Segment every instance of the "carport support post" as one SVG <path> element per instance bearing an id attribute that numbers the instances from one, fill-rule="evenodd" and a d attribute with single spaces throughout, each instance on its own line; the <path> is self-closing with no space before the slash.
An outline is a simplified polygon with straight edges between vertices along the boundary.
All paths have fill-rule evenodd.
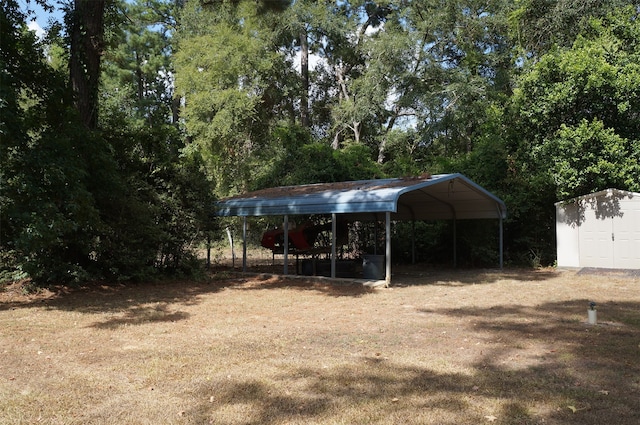
<path id="1" fill-rule="evenodd" d="M 500 215 L 499 220 L 499 261 L 500 269 L 503 269 L 503 220 L 502 215 Z"/>
<path id="2" fill-rule="evenodd" d="M 283 274 L 286 275 L 288 274 L 288 251 L 289 247 L 288 228 L 288 215 L 285 215 L 284 218 L 284 249 L 283 253 L 284 259 L 284 265 Z"/>
<path id="3" fill-rule="evenodd" d="M 388 210 L 385 215 L 386 215 L 385 231 L 386 237 L 385 236 L 386 242 L 386 246 L 385 250 L 386 256 L 386 264 L 385 281 L 385 285 L 389 286 L 391 282 L 391 226 L 390 213 Z"/>
<path id="4" fill-rule="evenodd" d="M 247 272 L 247 217 L 243 216 L 243 251 L 243 272 Z"/>
<path id="5" fill-rule="evenodd" d="M 379 221 L 376 216 L 376 218 L 374 222 L 374 253 L 372 254 L 376 255 L 378 254 L 377 250 L 378 244 L 378 231 Z"/>
<path id="6" fill-rule="evenodd" d="M 211 236 L 210 232 L 207 232 L 207 240 L 206 245 L 207 249 L 207 253 L 206 268 L 209 269 L 211 265 Z"/>
<path id="7" fill-rule="evenodd" d="M 332 212 L 332 221 L 331 254 L 331 277 L 334 278 L 336 277 L 336 233 L 337 229 L 336 220 L 336 214 Z"/>
<path id="8" fill-rule="evenodd" d="M 454 213 L 453 222 L 453 264 L 454 268 L 457 268 L 457 220 L 455 215 Z"/>
<path id="9" fill-rule="evenodd" d="M 416 219 L 412 220 L 412 233 L 411 237 L 412 247 L 412 264 L 414 264 L 416 263 L 415 242 L 415 238 L 416 240 L 415 233 L 415 220 Z"/>

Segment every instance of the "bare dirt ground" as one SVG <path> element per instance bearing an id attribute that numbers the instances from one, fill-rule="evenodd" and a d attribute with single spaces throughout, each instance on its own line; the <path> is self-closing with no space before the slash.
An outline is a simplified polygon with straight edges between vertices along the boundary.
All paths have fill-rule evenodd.
<path id="1" fill-rule="evenodd" d="M 265 275 L 246 275 L 218 270 L 202 281 L 131 284 L 96 284 L 78 288 L 56 287 L 26 296 L 17 284 L 0 289 L 0 424 L 497 424 L 639 424 L 640 420 L 640 277 L 613 273 L 605 275 L 551 270 L 436 270 L 414 267 L 395 269 L 393 287 L 371 289 L 355 284 L 339 284 Z M 598 325 L 587 324 L 588 302 L 597 302 Z"/>

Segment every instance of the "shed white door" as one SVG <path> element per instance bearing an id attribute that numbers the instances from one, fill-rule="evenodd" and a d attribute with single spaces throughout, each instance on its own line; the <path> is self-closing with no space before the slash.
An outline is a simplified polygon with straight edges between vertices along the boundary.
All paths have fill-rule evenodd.
<path id="1" fill-rule="evenodd" d="M 626 199 L 621 204 L 621 214 L 613 217 L 613 236 L 614 240 L 613 247 L 613 267 L 627 269 L 636 269 L 640 268 L 640 197 L 636 197 L 630 199 Z"/>
<path id="2" fill-rule="evenodd" d="M 587 206 L 583 208 L 584 218 L 579 228 L 579 239 L 580 263 L 582 267 L 614 268 L 613 254 L 614 250 L 613 220 L 609 217 L 598 214 L 596 209 Z"/>
<path id="3" fill-rule="evenodd" d="M 584 214 L 583 220 L 579 228 L 579 241 L 580 263 L 581 267 L 590 267 L 636 269 L 640 269 L 640 197 L 621 199 L 618 208 L 615 212 L 603 202 L 587 203 L 583 204 L 582 210 Z"/>

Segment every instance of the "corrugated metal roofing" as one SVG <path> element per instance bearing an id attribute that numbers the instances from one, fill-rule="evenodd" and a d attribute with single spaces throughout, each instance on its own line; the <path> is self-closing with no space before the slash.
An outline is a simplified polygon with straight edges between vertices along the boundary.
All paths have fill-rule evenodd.
<path id="1" fill-rule="evenodd" d="M 263 216 L 274 215 L 347 214 L 356 219 L 368 219 L 381 218 L 377 215 L 390 212 L 393 220 L 474 219 L 506 218 L 506 207 L 503 201 L 461 174 L 442 174 L 432 176 L 354 181 L 334 183 L 325 183 L 265 189 L 221 200 L 217 203 L 216 214 L 220 216 Z"/>

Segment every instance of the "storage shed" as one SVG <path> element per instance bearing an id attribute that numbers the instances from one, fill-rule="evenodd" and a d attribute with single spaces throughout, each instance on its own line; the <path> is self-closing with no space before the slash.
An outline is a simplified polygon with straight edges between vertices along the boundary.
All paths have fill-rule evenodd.
<path id="1" fill-rule="evenodd" d="M 640 194 L 616 189 L 609 189 L 561 202 L 555 203 L 556 211 L 557 258 L 558 267 L 582 267 L 632 269 L 640 269 Z"/>

